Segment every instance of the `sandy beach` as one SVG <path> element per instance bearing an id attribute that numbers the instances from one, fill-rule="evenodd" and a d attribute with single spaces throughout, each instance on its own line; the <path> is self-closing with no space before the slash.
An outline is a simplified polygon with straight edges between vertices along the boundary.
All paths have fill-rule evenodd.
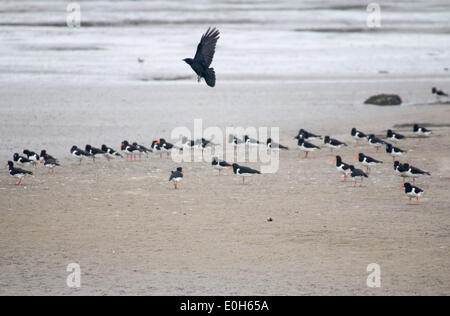
<path id="1" fill-rule="evenodd" d="M 254 103 L 258 104 L 258 114 L 236 122 L 248 126 L 280 126 L 280 140 L 292 149 L 280 154 L 280 170 L 274 174 L 265 174 L 249 179 L 245 187 L 230 171 L 219 177 L 209 163 L 184 163 L 185 178 L 176 192 L 168 181 L 169 172 L 179 165 L 158 155 L 135 162 L 119 161 L 78 164 L 68 153 L 72 143 L 100 145 L 103 141 L 116 146 L 126 137 L 145 141 L 141 134 L 156 136 L 150 129 L 159 127 L 153 118 L 172 109 L 177 114 L 200 93 L 209 94 L 208 90 L 192 92 L 191 85 L 181 84 L 116 87 L 65 87 L 65 98 L 83 104 L 88 99 L 94 107 L 73 107 L 71 112 L 60 110 L 51 89 L 30 89 L 36 101 L 45 104 L 50 117 L 47 122 L 38 112 L 27 111 L 26 97 L 9 87 L 4 99 L 14 103 L 24 121 L 8 119 L 6 106 L 1 106 L 3 150 L 19 150 L 19 139 L 27 146 L 43 138 L 50 141 L 41 145 L 61 159 L 62 165 L 52 177 L 39 165 L 33 177 L 25 178 L 25 187 L 17 187 L 5 168 L 0 174 L 0 197 L 1 213 L 0 232 L 1 266 L 0 294 L 76 295 L 81 294 L 108 295 L 116 294 L 179 295 L 311 295 L 450 294 L 449 251 L 449 217 L 450 127 L 446 126 L 450 113 L 448 105 L 410 105 L 384 108 L 364 105 L 343 105 L 339 115 L 324 111 L 336 90 L 329 90 L 330 86 L 340 85 L 341 102 L 350 104 L 355 90 L 361 95 L 370 94 L 373 83 L 344 83 L 254 84 L 225 84 L 217 88 L 218 100 L 224 95 L 236 96 L 235 105 L 243 113 L 250 112 Z M 433 136 L 425 140 L 410 138 L 400 144 L 411 151 L 402 160 L 431 172 L 432 176 L 417 180 L 426 193 L 419 206 L 409 206 L 402 190 L 396 190 L 403 181 L 393 173 L 391 157 L 382 150 L 378 153 L 366 144 L 356 145 L 350 137 L 349 130 L 354 124 L 380 135 L 393 126 L 417 122 L 445 125 L 433 128 Z M 335 153 L 326 148 L 304 160 L 292 138 L 301 126 L 349 142 L 348 147 L 338 152 L 349 163 L 360 151 L 386 162 L 374 170 L 363 188 L 353 188 L 351 183 L 343 183 L 332 162 Z M 82 288 L 73 290 L 66 286 L 66 265 L 73 262 L 80 264 L 82 275 Z M 366 266 L 371 263 L 380 264 L 382 273 L 382 288 L 368 289 Z M 426 99 L 425 83 L 398 82 L 395 86 L 397 91 L 425 91 L 416 99 Z M 105 119 L 105 106 L 115 109 L 117 121 L 92 127 L 90 122 Z M 204 119 L 221 127 L 236 119 L 233 115 L 214 115 Z M 314 102 L 320 103 L 317 113 L 295 110 Z M 296 101 L 290 96 L 307 91 L 313 95 L 310 100 Z M 192 117 L 208 112 L 208 106 L 190 107 Z M 159 97 L 174 102 L 169 110 L 158 102 Z M 150 118 L 142 122 L 130 127 L 133 116 Z M 122 96 L 134 109 L 120 107 L 121 101 L 115 94 Z M 141 93 L 154 107 L 148 108 L 140 101 Z M 409 136 L 412 128 L 403 127 L 395 129 Z M 189 117 L 183 117 L 174 124 L 189 124 Z M 378 82 L 377 87 L 387 88 L 393 84 Z M 32 123 L 25 117 L 34 115 L 37 123 Z M 176 92 L 186 93 L 180 102 Z M 320 92 L 321 98 L 317 100 L 312 91 Z M 264 97 L 252 90 L 266 91 Z M 61 125 L 70 116 L 71 124 Z M 109 102 L 117 98 L 117 107 Z M 258 169 L 259 164 L 247 164 Z"/>
<path id="2" fill-rule="evenodd" d="M 66 1 L 0 1 L 0 185 L 0 295 L 450 295 L 450 108 L 447 98 L 438 103 L 430 88 L 435 87 L 450 92 L 448 0 L 407 2 L 387 1 L 382 4 L 382 28 L 368 30 L 366 4 L 356 0 L 322 3 L 285 0 L 274 3 L 253 1 L 81 1 L 82 22 L 80 28 L 66 27 Z M 278 171 L 248 178 L 245 185 L 229 170 L 219 177 L 207 154 L 204 162 L 176 162 L 156 154 L 142 160 L 84 161 L 82 165 L 68 152 L 73 145 L 108 145 L 118 150 L 123 139 L 149 146 L 152 140 L 162 137 L 172 142 L 171 133 L 181 126 L 193 131 L 195 119 L 202 120 L 203 128 L 216 127 L 224 131 L 228 127 L 279 128 L 279 141 L 291 149 L 280 153 Z M 383 137 L 390 128 L 408 137 L 397 145 L 409 152 L 399 160 L 432 173 L 416 181 L 425 192 L 418 205 L 411 205 L 400 186 L 403 180 L 394 173 L 391 157 L 382 148 L 378 153 L 366 143 L 356 143 L 349 134 L 352 127 Z M 200 83 L 182 59 L 193 54 L 200 36 L 212 24 L 222 31 L 213 63 L 218 78 L 214 89 Z M 43 166 L 23 167 L 34 172 L 20 187 L 3 165 L 24 148 L 39 152 L 44 148 L 62 163 L 51 176 Z M 363 166 L 353 159 L 361 152 L 385 162 L 374 169 L 361 188 L 343 180 L 332 161 L 336 154 L 363 170 Z M 347 142 L 349 146 L 333 152 L 325 147 L 304 159 L 293 138 L 300 128 Z M 402 106 L 381 107 L 362 104 L 368 97 L 381 93 L 395 93 L 402 97 Z M 67 287 L 68 264 L 77 263 L 81 270 L 81 288 Z M 381 268 L 381 288 L 367 287 L 368 265 L 375 263 Z M 181 165 L 186 173 L 177 191 L 168 180 L 171 171 Z M 413 123 L 423 124 L 433 131 L 431 138 L 420 139 L 411 134 Z M 239 162 L 258 170 L 264 165 L 258 162 Z"/>

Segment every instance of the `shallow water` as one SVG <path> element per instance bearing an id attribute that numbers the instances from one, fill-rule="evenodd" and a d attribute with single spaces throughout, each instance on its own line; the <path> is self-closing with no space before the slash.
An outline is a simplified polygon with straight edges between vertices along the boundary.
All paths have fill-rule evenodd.
<path id="1" fill-rule="evenodd" d="M 232 1 L 81 1 L 81 28 L 68 28 L 66 24 L 66 1 L 0 1 L 0 82 L 31 80 L 67 82 L 78 82 L 191 80 L 195 77 L 189 67 L 180 60 L 194 55 L 197 43 L 208 26 L 217 26 L 221 33 L 213 66 L 216 70 L 219 85 L 222 80 L 295 80 L 299 78 L 374 75 L 387 71 L 391 75 L 449 75 L 450 46 L 449 35 L 450 29 L 450 3 L 444 0 L 422 1 L 386 1 L 381 4 L 381 29 L 369 29 L 366 24 L 367 15 L 366 2 L 358 1 Z M 146 60 L 142 64 L 137 62 L 138 57 Z"/>

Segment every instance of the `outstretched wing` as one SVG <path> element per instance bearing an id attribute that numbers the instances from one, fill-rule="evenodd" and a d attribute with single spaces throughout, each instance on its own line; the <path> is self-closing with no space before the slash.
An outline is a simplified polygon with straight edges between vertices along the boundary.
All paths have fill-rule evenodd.
<path id="1" fill-rule="evenodd" d="M 202 37 L 200 42 L 197 47 L 197 50 L 195 55 L 194 60 L 202 64 L 206 67 L 209 67 L 212 62 L 214 56 L 216 44 L 219 37 L 219 31 L 215 28 L 209 28 L 206 32 Z"/>

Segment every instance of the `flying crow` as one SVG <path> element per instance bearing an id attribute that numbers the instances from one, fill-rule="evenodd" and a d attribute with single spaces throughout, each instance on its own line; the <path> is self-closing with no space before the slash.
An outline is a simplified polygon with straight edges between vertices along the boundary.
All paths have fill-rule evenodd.
<path id="1" fill-rule="evenodd" d="M 215 75 L 214 68 L 209 68 L 212 62 L 215 51 L 216 44 L 219 37 L 219 31 L 215 28 L 209 28 L 206 32 L 202 37 L 200 43 L 198 44 L 196 53 L 194 59 L 189 58 L 183 59 L 186 63 L 190 65 L 197 75 L 198 83 L 201 79 L 203 77 L 208 86 L 213 87 L 215 86 L 216 79 Z"/>

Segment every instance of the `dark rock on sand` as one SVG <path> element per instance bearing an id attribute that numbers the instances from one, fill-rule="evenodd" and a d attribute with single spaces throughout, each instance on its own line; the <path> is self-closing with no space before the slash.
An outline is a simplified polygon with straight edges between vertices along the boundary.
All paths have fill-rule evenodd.
<path id="1" fill-rule="evenodd" d="M 368 104 L 370 104 L 384 106 L 400 105 L 402 102 L 401 98 L 397 95 L 380 94 L 380 95 L 373 96 L 368 99 L 363 103 Z"/>

